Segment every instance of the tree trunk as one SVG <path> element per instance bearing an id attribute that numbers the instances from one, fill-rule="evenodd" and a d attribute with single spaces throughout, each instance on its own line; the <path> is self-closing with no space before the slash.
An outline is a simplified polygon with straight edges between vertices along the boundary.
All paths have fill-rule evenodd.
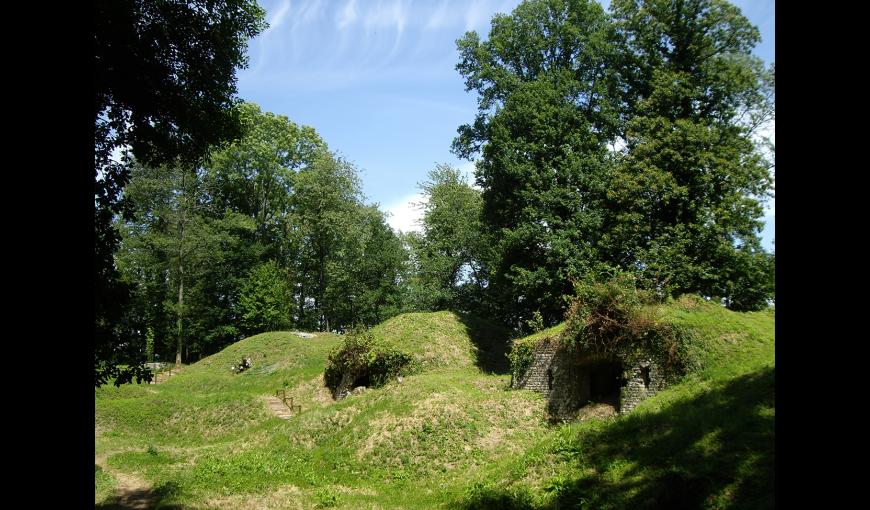
<path id="1" fill-rule="evenodd" d="M 319 298 L 317 303 L 320 322 L 321 331 L 323 331 L 324 324 L 326 325 L 326 329 L 328 332 L 328 320 L 323 310 L 323 298 L 325 290 L 325 255 L 322 246 L 319 249 L 319 264 L 318 287 L 318 294 Z"/>
<path id="2" fill-rule="evenodd" d="M 184 206 L 180 204 L 179 226 L 180 232 L 179 255 L 179 280 L 178 303 L 177 333 L 178 337 L 177 342 L 177 348 L 175 364 L 180 366 L 182 361 L 183 339 L 183 260 L 184 224 Z M 185 178 L 186 174 L 183 170 L 182 177 L 182 193 L 185 194 Z"/>

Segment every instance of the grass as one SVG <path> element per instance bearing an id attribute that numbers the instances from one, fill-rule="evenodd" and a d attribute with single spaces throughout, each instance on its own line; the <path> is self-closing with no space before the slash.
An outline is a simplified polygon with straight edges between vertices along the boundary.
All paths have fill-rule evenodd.
<path id="1" fill-rule="evenodd" d="M 107 473 L 103 471 L 101 467 L 95 465 L 95 504 L 105 501 L 108 497 L 112 495 L 116 485 L 116 483 L 113 477 Z"/>
<path id="2" fill-rule="evenodd" d="M 321 383 L 326 355 L 341 339 L 325 333 L 306 340 L 286 332 L 253 336 L 193 365 L 163 384 L 100 388 L 96 393 L 96 455 L 106 455 L 108 467 L 140 477 L 160 489 L 161 504 L 197 508 L 564 508 L 586 501 L 593 508 L 659 508 L 663 507 L 764 508 L 773 506 L 774 339 L 772 313 L 738 314 L 708 304 L 682 300 L 665 307 L 661 313 L 698 329 L 702 367 L 684 382 L 644 402 L 628 416 L 552 426 L 545 423 L 543 398 L 533 392 L 508 390 L 510 376 L 499 365 L 498 331 L 484 322 L 446 312 L 402 315 L 382 324 L 373 332 L 420 357 L 428 370 L 336 402 Z M 272 415 L 262 400 L 282 386 L 302 404 L 302 412 L 285 421 Z M 95 499 L 111 492 L 111 477 L 97 472 Z M 254 367 L 234 376 L 229 366 L 243 356 L 252 357 Z M 685 502 L 662 499 L 685 491 Z"/>

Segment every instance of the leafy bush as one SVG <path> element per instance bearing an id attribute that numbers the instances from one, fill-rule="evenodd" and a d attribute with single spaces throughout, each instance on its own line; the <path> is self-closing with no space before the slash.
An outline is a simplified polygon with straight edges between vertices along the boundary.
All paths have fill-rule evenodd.
<path id="1" fill-rule="evenodd" d="M 534 350 L 536 342 L 530 341 L 526 341 L 523 339 L 518 339 L 513 342 L 512 347 L 508 355 L 512 373 L 515 379 L 521 378 L 526 372 L 534 361 Z"/>
<path id="2" fill-rule="evenodd" d="M 626 366 L 632 366 L 643 358 L 652 356 L 668 378 L 683 373 L 691 363 L 688 347 L 691 338 L 690 331 L 684 327 L 660 320 L 657 316 L 657 298 L 654 293 L 637 288 L 634 275 L 621 272 L 606 281 L 588 280 L 575 285 L 576 296 L 571 303 L 566 314 L 566 330 L 561 340 L 570 348 L 619 357 Z"/>
<path id="3" fill-rule="evenodd" d="M 331 351 L 327 360 L 324 377 L 326 385 L 335 393 L 346 375 L 353 380 L 366 377 L 370 387 L 376 388 L 385 385 L 391 378 L 412 372 L 415 365 L 413 357 L 383 342 L 378 342 L 370 331 L 361 326 L 356 326 L 346 335 L 343 343 Z"/>

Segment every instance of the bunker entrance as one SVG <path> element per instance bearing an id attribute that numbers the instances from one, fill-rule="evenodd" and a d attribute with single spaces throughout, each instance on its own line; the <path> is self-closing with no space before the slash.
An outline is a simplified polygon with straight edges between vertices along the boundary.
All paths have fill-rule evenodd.
<path id="1" fill-rule="evenodd" d="M 353 384 L 352 382 L 351 388 L 360 387 L 358 386 L 370 387 L 370 378 L 368 373 L 363 373 L 354 379 Z"/>
<path id="2" fill-rule="evenodd" d="M 598 402 L 605 402 L 617 405 L 619 400 L 620 388 L 624 385 L 622 364 L 618 361 L 607 361 L 594 364 L 590 368 L 590 392 L 591 400 Z"/>

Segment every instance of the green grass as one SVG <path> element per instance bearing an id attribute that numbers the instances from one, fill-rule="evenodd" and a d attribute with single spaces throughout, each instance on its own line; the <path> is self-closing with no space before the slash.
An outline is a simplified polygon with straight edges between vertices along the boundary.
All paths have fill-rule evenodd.
<path id="1" fill-rule="evenodd" d="M 95 504 L 103 502 L 113 493 L 116 483 L 113 477 L 104 471 L 100 467 L 95 465 Z"/>
<path id="2" fill-rule="evenodd" d="M 372 329 L 375 338 L 383 341 L 414 357 L 424 368 L 449 366 L 453 367 L 476 365 L 485 371 L 502 371 L 506 368 L 503 364 L 505 330 L 484 319 L 461 315 L 448 311 L 440 311 L 432 313 L 406 313 L 390 319 Z"/>
<path id="3" fill-rule="evenodd" d="M 428 370 L 336 402 L 321 383 L 326 355 L 341 339 L 324 333 L 307 340 L 288 333 L 269 333 L 251 337 L 193 365 L 163 384 L 103 388 L 96 391 L 96 454 L 107 454 L 109 467 L 141 477 L 161 490 L 161 504 L 200 508 L 564 508 L 584 500 L 593 508 L 652 508 L 677 487 L 690 487 L 686 499 L 710 508 L 772 507 L 773 472 L 774 366 L 773 313 L 736 314 L 710 304 L 679 301 L 661 312 L 698 330 L 702 367 L 684 382 L 648 400 L 627 416 L 554 426 L 546 424 L 543 399 L 534 392 L 508 390 L 510 376 L 498 366 L 497 331 L 481 321 L 444 312 L 398 316 L 373 331 L 419 357 Z M 262 399 L 285 385 L 304 410 L 287 421 L 271 415 Z M 252 357 L 254 368 L 236 376 L 229 367 L 243 356 Z M 109 480 L 99 481 L 94 498 L 111 491 Z"/>

